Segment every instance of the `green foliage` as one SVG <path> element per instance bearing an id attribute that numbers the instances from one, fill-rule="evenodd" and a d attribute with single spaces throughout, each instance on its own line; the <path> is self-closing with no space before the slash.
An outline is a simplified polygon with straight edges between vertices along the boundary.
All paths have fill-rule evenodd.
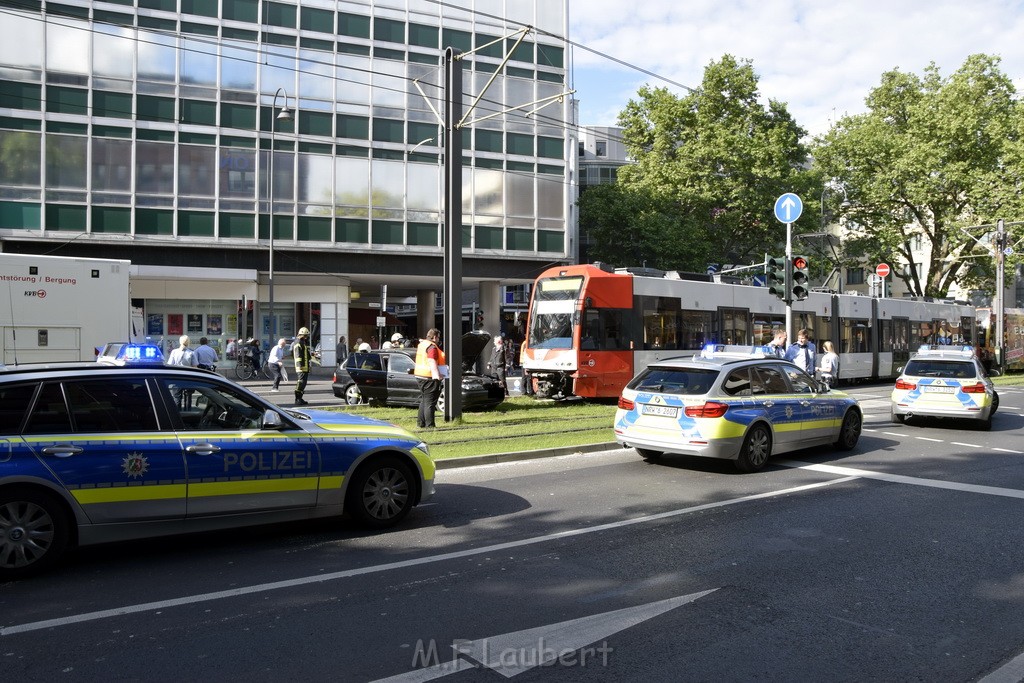
<path id="1" fill-rule="evenodd" d="M 970 285 L 989 279 L 992 261 L 987 248 L 977 243 L 994 228 L 968 230 L 975 238 L 966 235 L 964 228 L 993 224 L 1000 217 L 1010 220 L 1022 217 L 1021 183 L 1024 179 L 1024 112 L 1010 80 L 998 69 L 999 58 L 974 54 L 952 75 L 944 79 L 932 63 L 921 77 L 896 70 L 882 74 L 881 82 L 867 97 L 868 113 L 841 118 L 828 133 L 816 140 L 813 154 L 817 171 L 825 178 L 833 178 L 842 185 L 849 203 L 841 208 L 847 226 L 855 229 L 843 244 L 848 261 L 917 263 L 909 272 L 895 271 L 914 295 L 945 297 L 954 283 Z"/>
<path id="2" fill-rule="evenodd" d="M 708 262 L 752 263 L 762 261 L 765 250 L 784 244 L 785 228 L 771 215 L 775 199 L 786 191 L 807 195 L 810 188 L 818 186 L 814 173 L 800 169 L 807 161 L 807 148 L 799 141 L 806 132 L 795 123 L 783 104 L 773 100 L 761 105 L 757 78 L 751 63 L 728 55 L 706 67 L 701 88 L 680 98 L 663 88 L 642 87 L 619 116 L 627 150 L 636 163 L 618 170 L 618 188 L 597 193 L 589 189 L 580 201 L 581 226 L 596 230 L 598 255 L 616 264 L 626 255 L 648 261 L 650 267 L 703 271 Z"/>

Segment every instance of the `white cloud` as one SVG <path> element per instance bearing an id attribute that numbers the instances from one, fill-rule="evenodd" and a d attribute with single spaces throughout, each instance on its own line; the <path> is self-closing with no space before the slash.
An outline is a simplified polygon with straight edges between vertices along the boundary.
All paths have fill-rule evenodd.
<path id="1" fill-rule="evenodd" d="M 856 0 L 831 4 L 807 0 L 647 0 L 641 3 L 618 0 L 569 0 L 572 41 L 690 87 L 699 86 L 706 65 L 727 53 L 751 61 L 759 76 L 762 96 L 785 102 L 796 121 L 812 134 L 823 134 L 836 116 L 864 112 L 864 99 L 886 71 L 895 69 L 918 74 L 932 61 L 944 76 L 956 71 L 970 54 L 983 53 L 1001 56 L 1001 68 L 1019 88 L 1024 87 L 1024 11 L 1019 0 L 931 0 L 890 0 L 884 3 Z M 616 65 L 607 58 L 576 48 L 573 55 L 582 122 L 586 125 L 614 125 L 617 115 L 643 82 L 680 90 L 640 72 Z"/>

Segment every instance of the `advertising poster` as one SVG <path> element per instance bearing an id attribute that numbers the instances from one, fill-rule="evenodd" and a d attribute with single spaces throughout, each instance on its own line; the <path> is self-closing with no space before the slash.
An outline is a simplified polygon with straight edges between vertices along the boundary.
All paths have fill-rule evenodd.
<path id="1" fill-rule="evenodd" d="M 207 335 L 215 336 L 219 336 L 223 333 L 222 328 L 222 315 L 218 314 L 209 314 L 207 317 Z"/>
<path id="2" fill-rule="evenodd" d="M 228 314 L 226 317 L 226 327 L 224 331 L 227 335 L 233 338 L 238 334 L 238 314 Z"/>
<path id="3" fill-rule="evenodd" d="M 188 314 L 187 318 L 188 328 L 187 327 L 189 333 L 202 333 L 203 329 L 203 314 Z"/>
<path id="4" fill-rule="evenodd" d="M 163 324 L 163 314 L 152 313 L 147 315 L 147 335 L 164 335 Z"/>
<path id="5" fill-rule="evenodd" d="M 168 335 L 179 335 L 183 334 L 183 314 L 168 314 L 167 319 L 168 331 Z"/>

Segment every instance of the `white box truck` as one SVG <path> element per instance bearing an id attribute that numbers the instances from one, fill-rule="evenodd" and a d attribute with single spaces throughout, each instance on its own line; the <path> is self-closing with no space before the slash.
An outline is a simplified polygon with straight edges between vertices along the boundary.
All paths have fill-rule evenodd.
<path id="1" fill-rule="evenodd" d="M 0 324 L 2 328 L 0 358 L 5 365 L 23 363 L 94 360 L 97 349 L 112 341 L 131 341 L 134 320 L 130 309 L 129 261 L 0 253 Z"/>

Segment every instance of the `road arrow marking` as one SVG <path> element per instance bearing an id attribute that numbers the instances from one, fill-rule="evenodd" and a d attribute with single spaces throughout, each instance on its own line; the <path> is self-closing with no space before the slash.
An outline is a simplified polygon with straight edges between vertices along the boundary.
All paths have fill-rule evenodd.
<path id="1" fill-rule="evenodd" d="M 693 602 L 718 590 L 717 588 L 646 604 L 471 641 L 456 641 L 452 646 L 456 653 L 472 659 L 476 665 L 459 658 L 377 681 L 376 683 L 421 683 L 471 668 L 487 667 L 508 679 L 523 672 L 570 656 L 574 664 L 583 666 L 582 659 L 573 655 L 577 650 L 681 606 Z M 599 652 L 606 655 L 610 650 L 603 648 L 592 653 L 595 660 Z"/>

